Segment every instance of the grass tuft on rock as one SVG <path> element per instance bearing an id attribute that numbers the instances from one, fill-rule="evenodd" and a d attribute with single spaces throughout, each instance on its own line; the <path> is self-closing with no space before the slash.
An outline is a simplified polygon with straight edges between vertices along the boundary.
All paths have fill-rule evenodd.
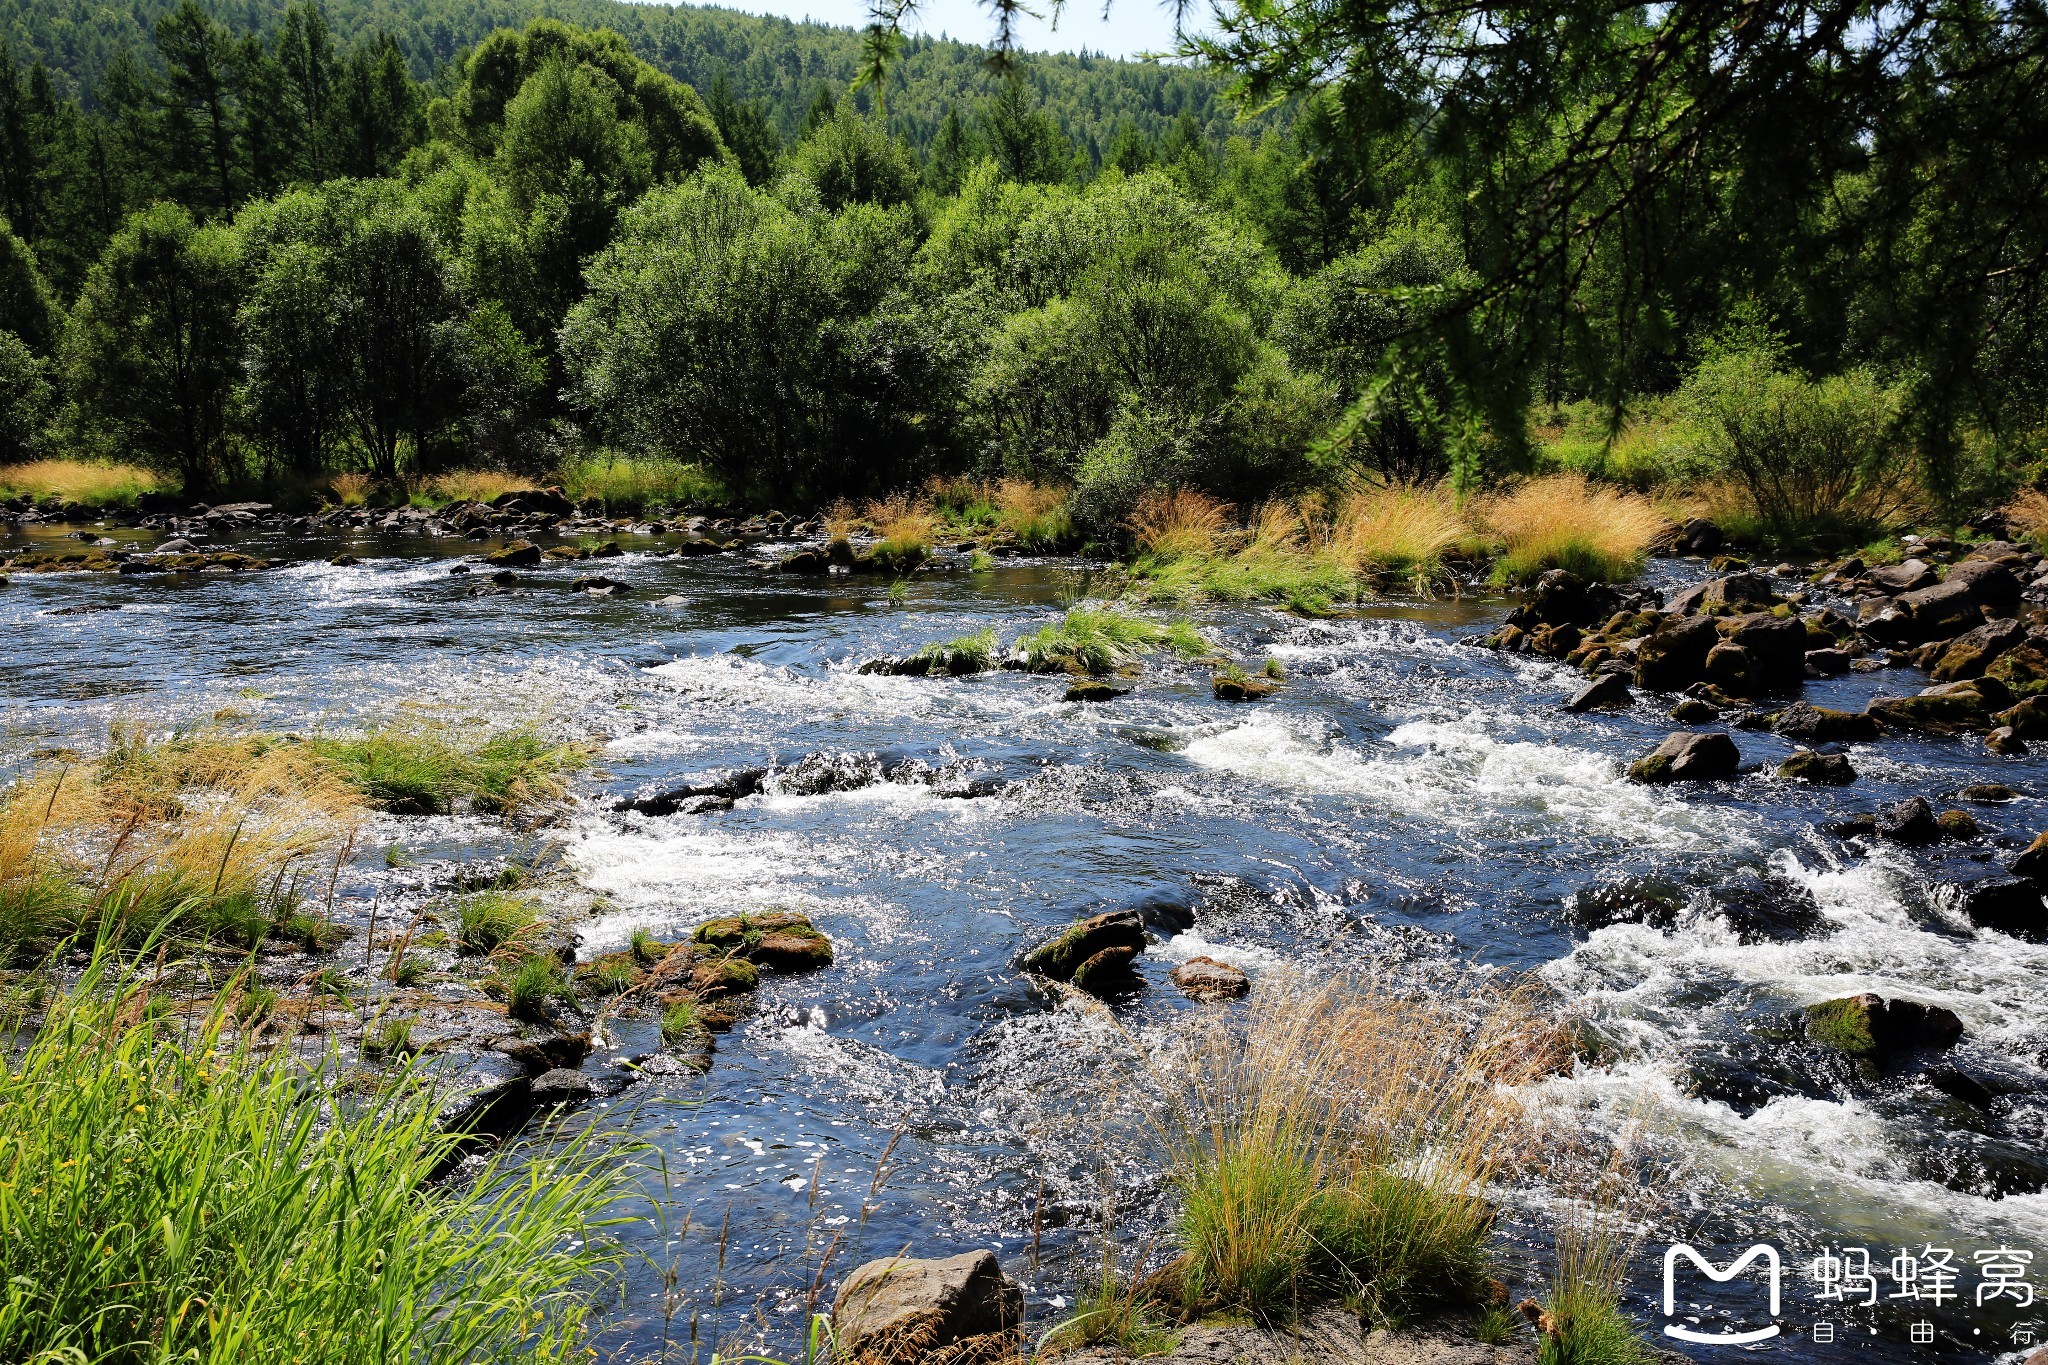
<path id="1" fill-rule="evenodd" d="M 362 1094 L 341 1091 L 335 1059 L 309 1072 L 303 1057 L 232 1041 L 224 1009 L 188 1028 L 138 1022 L 149 981 L 121 973 L 104 947 L 80 981 L 55 996 L 0 1075 L 0 1146 L 11 1172 L 0 1214 L 10 1292 L 0 1302 L 0 1358 L 12 1360 L 290 1360 L 310 1365 L 380 1365 L 393 1360 L 566 1362 L 583 1358 L 597 1279 L 619 1263 L 603 1233 L 627 1169 L 596 1162 L 589 1138 L 573 1140 L 543 1163 L 526 1164 L 508 1147 L 459 1184 L 433 1183 L 460 1138 L 436 1126 L 437 1095 L 404 1069 Z"/>
<path id="2" fill-rule="evenodd" d="M 497 951 L 528 933 L 539 921 L 538 913 L 527 899 L 491 889 L 462 897 L 457 906 L 458 923 L 457 942 L 462 952 L 473 955 L 486 955 Z"/>
<path id="3" fill-rule="evenodd" d="M 1060 621 L 1047 624 L 1016 642 L 1024 667 L 1033 672 L 1082 674 L 1100 676 L 1116 672 L 1163 648 L 1188 659 L 1210 656 L 1214 650 L 1190 621 L 1161 623 L 1109 609 L 1086 609 L 1078 607 L 1069 610 Z"/>

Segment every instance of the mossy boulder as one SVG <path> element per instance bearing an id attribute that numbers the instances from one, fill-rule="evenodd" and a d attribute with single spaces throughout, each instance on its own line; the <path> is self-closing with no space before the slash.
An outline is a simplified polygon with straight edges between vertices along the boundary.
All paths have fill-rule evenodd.
<path id="1" fill-rule="evenodd" d="M 1808 1005 L 1805 1010 L 1805 1034 L 1811 1042 L 1859 1060 L 1884 1063 L 1910 1051 L 1943 1051 L 1953 1046 L 1965 1032 L 1961 1019 L 1948 1009 L 1905 1000 L 1890 1000 L 1868 992 Z"/>
<path id="2" fill-rule="evenodd" d="M 1730 736 L 1724 732 L 1679 732 L 1671 735 L 1652 753 L 1630 765 L 1627 776 L 1632 780 L 1652 784 L 1664 784 L 1683 781 L 1710 781 L 1733 777 L 1740 766 L 1740 753 Z"/>
<path id="3" fill-rule="evenodd" d="M 2002 704 L 1985 686 L 1986 678 L 1938 685 L 1912 697 L 1876 700 L 1869 704 L 1865 714 L 1880 725 L 1935 734 L 1955 734 L 1993 729 L 1992 717 Z"/>
<path id="4" fill-rule="evenodd" d="M 1127 979 L 1132 975 L 1132 965 L 1141 948 L 1124 944 L 1116 944 L 1102 949 L 1089 957 L 1076 968 L 1071 978 L 1071 984 L 1083 990 L 1097 991 Z"/>
<path id="5" fill-rule="evenodd" d="M 525 540 L 518 540 L 486 555 L 485 562 L 490 565 L 500 567 L 517 567 L 537 565 L 542 562 L 543 553 L 537 545 Z"/>
<path id="6" fill-rule="evenodd" d="M 1092 679 L 1081 679 L 1069 684 L 1063 696 L 1063 701 L 1085 703 L 1106 703 L 1127 695 L 1131 689 Z"/>
<path id="7" fill-rule="evenodd" d="M 692 941 L 772 972 L 787 974 L 817 969 L 831 964 L 835 954 L 829 938 L 815 928 L 807 916 L 787 911 L 722 917 L 702 924 L 693 932 Z"/>
<path id="8" fill-rule="evenodd" d="M 1721 638 L 1718 628 L 1712 620 L 1699 617 L 1669 617 L 1642 640 L 1636 655 L 1636 681 L 1638 686 L 1653 691 L 1680 691 L 1703 678 L 1708 655 Z"/>
<path id="9" fill-rule="evenodd" d="M 1809 743 L 1876 740 L 1881 732 L 1878 722 L 1868 714 L 1848 712 L 1797 701 L 1779 712 L 1771 727 L 1772 732 L 1781 736 Z"/>
<path id="10" fill-rule="evenodd" d="M 2015 698 L 2028 698 L 2048 692 L 2048 648 L 2030 640 L 2006 651 L 1987 667 L 1983 676 L 2003 684 Z"/>
<path id="11" fill-rule="evenodd" d="M 1776 773 L 1780 778 L 1822 785 L 1846 785 L 1855 781 L 1858 775 L 1854 767 L 1846 756 L 1834 753 L 1823 753 L 1808 749 L 1796 751 L 1779 765 Z"/>
<path id="12" fill-rule="evenodd" d="M 707 1000 L 751 993 L 759 987 L 759 972 L 755 965 L 743 958 L 729 956 L 699 959 L 692 968 L 690 978 L 691 991 L 700 999 Z"/>
<path id="13" fill-rule="evenodd" d="M 1026 954 L 1022 963 L 1024 970 L 1062 981 L 1075 981 L 1080 972 L 1104 952 L 1114 949 L 1129 949 L 1122 960 L 1124 968 L 1147 945 L 1141 916 L 1135 911 L 1116 911 L 1095 916 L 1078 922 L 1050 941 Z M 1106 963 L 1093 970 L 1102 971 Z"/>
<path id="14" fill-rule="evenodd" d="M 1246 676 L 1223 674 L 1212 678 L 1212 692 L 1216 699 L 1234 702 L 1245 702 L 1263 699 L 1277 690 L 1277 684 L 1271 680 Z"/>

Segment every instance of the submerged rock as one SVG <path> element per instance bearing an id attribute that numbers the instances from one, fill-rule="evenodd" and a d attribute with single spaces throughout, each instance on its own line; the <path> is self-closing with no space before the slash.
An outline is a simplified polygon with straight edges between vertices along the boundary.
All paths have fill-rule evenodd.
<path id="1" fill-rule="evenodd" d="M 1624 677 L 1618 674 L 1604 674 L 1585 686 L 1564 703 L 1564 710 L 1571 712 L 1582 712 L 1598 709 L 1619 709 L 1628 707 L 1635 698 Z"/>
<path id="2" fill-rule="evenodd" d="M 857 1362 L 899 1362 L 904 1365 L 943 1361 L 950 1365 L 989 1365 L 1016 1358 L 1022 1338 L 1023 1291 L 1005 1275 L 993 1253 L 983 1250 L 943 1259 L 921 1260 L 893 1257 L 860 1265 L 843 1280 L 833 1303 L 834 1357 Z"/>
<path id="3" fill-rule="evenodd" d="M 1170 977 L 1183 993 L 1196 1000 L 1207 1002 L 1225 1001 L 1246 995 L 1250 988 L 1249 978 L 1240 968 L 1207 956 L 1197 956 L 1175 967 Z"/>
<path id="4" fill-rule="evenodd" d="M 532 1101 L 537 1107 L 560 1106 L 585 1102 L 595 1097 L 599 1087 L 590 1077 L 579 1071 L 557 1068 L 537 1076 L 530 1082 L 529 1091 Z"/>
<path id="5" fill-rule="evenodd" d="M 1627 775 L 1631 780 L 1656 784 L 1686 781 L 1712 781 L 1734 776 L 1740 765 L 1740 751 L 1726 732 L 1679 732 L 1671 735 L 1652 753 L 1630 765 Z"/>

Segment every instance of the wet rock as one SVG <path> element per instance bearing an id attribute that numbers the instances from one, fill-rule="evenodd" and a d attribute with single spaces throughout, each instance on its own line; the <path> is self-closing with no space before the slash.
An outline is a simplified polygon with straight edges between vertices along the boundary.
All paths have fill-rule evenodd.
<path id="1" fill-rule="evenodd" d="M 1699 608 L 1703 612 L 1711 614 L 1744 614 L 1768 609 L 1782 600 L 1774 590 L 1768 576 L 1750 572 L 1738 572 L 1711 581 L 1703 585 Z"/>
<path id="2" fill-rule="evenodd" d="M 2026 743 L 2010 726 L 2000 726 L 1987 734 L 1985 741 L 1987 751 L 2001 756 L 2010 757 L 2024 756 L 2030 751 Z"/>
<path id="3" fill-rule="evenodd" d="M 1688 697 L 1675 704 L 1669 713 L 1671 719 L 1687 724 L 1700 724 L 1717 722 L 1721 716 L 1720 709 L 1704 699 Z"/>
<path id="4" fill-rule="evenodd" d="M 763 789 L 781 795 L 812 796 L 859 790 L 877 784 L 884 780 L 879 757 L 871 752 L 820 751 L 805 756 L 789 768 L 770 771 L 764 780 Z"/>
<path id="5" fill-rule="evenodd" d="M 1957 793 L 1957 799 L 1980 804 L 2000 804 L 2018 799 L 2020 793 L 2008 785 L 1997 783 L 1980 783 L 1966 786 Z"/>
<path id="6" fill-rule="evenodd" d="M 1839 648 L 1829 647 L 1817 649 L 1808 649 L 1805 653 L 1803 663 L 1805 676 L 1809 678 L 1823 678 L 1843 675 L 1851 670 L 1854 660 L 1848 652 Z"/>
<path id="7" fill-rule="evenodd" d="M 1076 967 L 1070 979 L 1072 985 L 1083 990 L 1098 991 L 1130 978 L 1134 961 L 1143 948 L 1120 944 L 1113 944 L 1093 954 Z"/>
<path id="8" fill-rule="evenodd" d="M 714 810 L 729 810 L 737 799 L 761 793 L 768 774 L 767 769 L 745 769 L 735 771 L 708 783 L 686 785 L 647 795 L 620 800 L 612 805 L 614 811 L 632 811 L 656 817 L 680 813 L 691 814 Z"/>
<path id="9" fill-rule="evenodd" d="M 1630 765 L 1628 775 L 1631 780 L 1657 784 L 1685 781 L 1710 781 L 1733 777 L 1740 765 L 1740 753 L 1730 736 L 1724 732 L 1679 732 L 1671 735 L 1651 754 Z"/>
<path id="10" fill-rule="evenodd" d="M 1959 810 L 1949 810 L 1940 813 L 1936 818 L 1944 839 L 1955 841 L 1968 841 L 1981 837 L 1982 831 L 1975 819 L 1967 812 Z"/>
<path id="11" fill-rule="evenodd" d="M 633 590 L 629 585 L 601 575 L 591 575 L 575 578 L 570 585 L 571 591 L 581 592 L 593 595 L 616 597 L 629 596 Z"/>
<path id="12" fill-rule="evenodd" d="M 1795 941 L 1820 933 L 1827 923 L 1812 892 L 1804 885 L 1770 870 L 1740 869 L 1708 888 L 1709 912 L 1726 921 L 1742 943 Z"/>
<path id="13" fill-rule="evenodd" d="M 543 558 L 543 553 L 537 545 L 525 540 L 518 540 L 483 557 L 485 563 L 503 568 L 518 567 L 528 567 L 539 564 Z"/>
<path id="14" fill-rule="evenodd" d="M 689 972 L 689 989 L 702 1001 L 713 1001 L 752 993 L 759 987 L 759 968 L 739 956 L 706 959 L 693 959 Z"/>
<path id="15" fill-rule="evenodd" d="M 567 517 L 576 511 L 575 505 L 557 487 L 508 490 L 494 497 L 489 505 L 498 511 L 535 512 Z"/>
<path id="16" fill-rule="evenodd" d="M 1063 695 L 1063 700 L 1069 702 L 1094 703 L 1106 703 L 1127 695 L 1131 689 L 1096 680 L 1077 680 L 1068 686 Z"/>
<path id="17" fill-rule="evenodd" d="M 828 572 L 833 565 L 829 554 L 813 549 L 802 549 L 794 552 L 782 558 L 777 565 L 778 571 L 795 574 L 823 574 Z"/>
<path id="18" fill-rule="evenodd" d="M 1624 676 L 1616 672 L 1600 676 L 1581 689 L 1563 704 L 1567 712 L 1583 712 L 1599 709 L 1620 709 L 1628 707 L 1635 698 Z"/>
<path id="19" fill-rule="evenodd" d="M 1128 947 L 1134 955 L 1143 951 L 1146 943 L 1142 917 L 1137 910 L 1122 910 L 1104 913 L 1078 922 L 1053 939 L 1028 953 L 1022 961 L 1023 970 L 1063 981 L 1071 981 L 1082 966 L 1107 949 Z"/>
<path id="20" fill-rule="evenodd" d="M 2022 878 L 1991 878 L 1959 887 L 1959 909 L 1973 925 L 2034 941 L 2048 938 L 2048 905 L 2044 903 L 2038 883 Z"/>
<path id="21" fill-rule="evenodd" d="M 197 553 L 199 548 L 195 543 L 185 537 L 174 537 L 156 546 L 152 553 L 163 555 L 176 555 Z"/>
<path id="22" fill-rule="evenodd" d="M 994 1254 L 985 1250 L 943 1259 L 923 1260 L 893 1257 L 860 1265 L 843 1280 L 833 1303 L 834 1357 L 854 1361 L 913 1365 L 942 1361 L 950 1365 L 990 1365 L 1016 1357 L 1021 1341 L 1024 1296 L 1020 1287 L 1004 1275 Z"/>
<path id="23" fill-rule="evenodd" d="M 1799 691 L 1805 679 L 1805 657 L 1808 639 L 1805 624 L 1798 619 L 1757 612 L 1725 620 L 1720 627 L 1725 647 L 1739 648 L 1744 654 L 1739 690 L 1746 696 Z M 1711 651 L 1707 676 L 1715 677 Z"/>
<path id="24" fill-rule="evenodd" d="M 1799 749 L 1781 763 L 1777 769 L 1777 775 L 1781 778 L 1823 785 L 1846 785 L 1855 781 L 1858 774 L 1848 758 L 1840 753 L 1823 753 L 1808 749 Z"/>
<path id="25" fill-rule="evenodd" d="M 828 937 L 816 929 L 808 917 L 794 912 L 772 912 L 764 914 L 745 914 L 711 920 L 695 928 L 691 941 L 745 959 L 770 972 L 790 974 L 813 970 L 832 964 L 834 949 Z"/>
<path id="26" fill-rule="evenodd" d="M 1553 569 L 1540 575 L 1525 609 L 1525 618 L 1517 623 L 1529 629 L 1544 625 L 1582 627 L 1604 621 L 1620 608 L 1623 599 L 1614 589 L 1602 584 L 1590 584 L 1569 570 Z"/>
<path id="27" fill-rule="evenodd" d="M 1212 678 L 1212 691 L 1215 699 L 1234 702 L 1247 702 L 1265 698 L 1277 690 L 1278 684 L 1268 679 L 1248 676 L 1226 675 L 1217 675 Z"/>
<path id="28" fill-rule="evenodd" d="M 1964 1032 L 1962 1021 L 1948 1009 L 1905 1000 L 1888 1000 L 1871 992 L 1806 1006 L 1806 1036 L 1812 1042 L 1852 1057 L 1885 1064 L 1914 1051 L 1944 1051 L 1954 1046 Z"/>
<path id="29" fill-rule="evenodd" d="M 1929 671 L 1934 680 L 1943 682 L 1979 677 L 2003 654 L 2019 644 L 2026 638 L 2026 631 L 2016 619 L 2002 619 L 1988 622 L 1948 642 Z"/>
<path id="30" fill-rule="evenodd" d="M 2024 740 L 2048 738 L 2048 697 L 2036 695 L 2025 697 L 2011 707 L 1994 715 L 1993 719 L 2000 727 L 2010 729 L 2017 738 Z"/>
<path id="31" fill-rule="evenodd" d="M 2016 698 L 2029 698 L 2048 691 L 2048 648 L 2036 640 L 2030 639 L 2000 655 L 1985 671 L 1984 678 L 2001 684 Z"/>
<path id="32" fill-rule="evenodd" d="M 580 1066 L 591 1052 L 591 1035 L 585 1030 L 572 1032 L 550 1031 L 529 1036 L 507 1035 L 494 1039 L 487 1046 L 489 1051 L 511 1058 L 531 1072 L 541 1073 L 557 1069 L 572 1069 Z"/>
<path id="33" fill-rule="evenodd" d="M 1942 837 L 1941 827 L 1929 803 L 1923 798 L 1915 796 L 1881 808 L 1874 817 L 1874 832 L 1879 836 L 1907 846 L 1923 847 L 1939 842 Z"/>
<path id="34" fill-rule="evenodd" d="M 1617 924 L 1641 924 L 1660 929 L 1668 929 L 1684 910 L 1684 896 L 1676 886 L 1655 879 L 1633 878 L 1620 883 L 1582 889 L 1574 893 L 1566 902 L 1567 915 L 1576 927 L 1590 932 Z"/>
<path id="35" fill-rule="evenodd" d="M 1915 644 L 1957 636 L 1983 622 L 1984 616 L 1970 584 L 1963 582 L 1944 582 L 1934 586 L 1902 594 L 1886 609 L 1863 625 L 1866 632 L 1877 638 L 1900 644 Z"/>
<path id="36" fill-rule="evenodd" d="M 1713 620 L 1697 617 L 1670 617 L 1642 640 L 1636 654 L 1636 684 L 1646 690 L 1676 692 L 1703 678 L 1708 654 L 1720 640 L 1719 630 Z"/>
<path id="37" fill-rule="evenodd" d="M 1872 700 L 1864 713 L 1882 725 L 1937 734 L 1954 734 L 1992 729 L 1991 717 L 2003 704 L 2003 688 L 1994 693 L 1987 688 L 1988 678 L 1936 685 L 1913 697 Z"/>
<path id="38" fill-rule="evenodd" d="M 530 1082 L 529 1093 L 535 1107 L 555 1107 L 584 1103 L 596 1097 L 599 1089 L 593 1079 L 579 1071 L 559 1067 L 539 1075 Z"/>
<path id="39" fill-rule="evenodd" d="M 1184 994 L 1199 1001 L 1216 1002 L 1242 997 L 1250 991 L 1249 978 L 1241 969 L 1207 956 L 1197 956 L 1175 967 L 1170 978 Z"/>
<path id="40" fill-rule="evenodd" d="M 331 566 L 342 567 L 350 567 L 357 566 L 361 561 L 352 554 L 342 553 L 332 557 L 328 562 Z"/>
<path id="41" fill-rule="evenodd" d="M 2043 832 L 2034 839 L 2025 850 L 2007 866 L 2017 876 L 2029 878 L 2048 886 L 2048 832 Z"/>
<path id="42" fill-rule="evenodd" d="M 1810 743 L 1822 743 L 1875 740 L 1879 736 L 1880 728 L 1877 722 L 1867 714 L 1847 712 L 1803 702 L 1796 702 L 1780 711 L 1771 725 L 1771 732 L 1784 737 Z"/>

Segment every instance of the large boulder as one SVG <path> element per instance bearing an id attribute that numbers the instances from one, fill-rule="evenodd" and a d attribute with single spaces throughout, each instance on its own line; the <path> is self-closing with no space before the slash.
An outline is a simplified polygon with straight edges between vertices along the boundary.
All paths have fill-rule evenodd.
<path id="1" fill-rule="evenodd" d="M 1973 925 L 2033 941 L 2048 939 L 2048 906 L 2037 882 L 2021 878 L 1994 878 L 1960 886 L 1960 909 Z"/>
<path id="2" fill-rule="evenodd" d="M 1620 608 L 1622 599 L 1614 589 L 1603 584 L 1591 584 L 1566 569 L 1552 569 L 1540 576 L 1526 606 L 1527 619 L 1518 623 L 1529 629 L 1539 625 L 1583 627 L 1604 621 Z"/>
<path id="3" fill-rule="evenodd" d="M 1807 634 L 1805 623 L 1795 618 L 1778 617 L 1767 612 L 1754 612 L 1724 621 L 1721 628 L 1726 644 L 1744 649 L 1748 657 L 1747 695 L 1775 692 L 1797 692 L 1804 683 Z"/>
<path id="4" fill-rule="evenodd" d="M 1597 677 L 1564 703 L 1564 709 L 1570 712 L 1582 712 L 1599 709 L 1620 709 L 1628 707 L 1633 702 L 1633 695 L 1623 675 L 1610 673 Z"/>
<path id="5" fill-rule="evenodd" d="M 1672 734 L 1652 753 L 1630 765 L 1628 775 L 1631 780 L 1656 784 L 1690 781 L 1712 781 L 1734 776 L 1740 765 L 1740 752 L 1727 732 L 1704 732 L 1680 732 Z"/>
<path id="6" fill-rule="evenodd" d="M 1923 798 L 1915 796 L 1884 807 L 1874 816 L 1874 832 L 1894 842 L 1910 846 L 1927 846 L 1939 842 L 1943 836 L 1943 829 L 1930 804 Z"/>
<path id="7" fill-rule="evenodd" d="M 2022 585 L 2009 569 L 1996 560 L 1972 558 L 1951 567 L 1943 581 L 1945 587 L 1963 586 L 1982 613 L 1991 617 L 2007 617 L 2017 612 L 2021 599 Z"/>
<path id="8" fill-rule="evenodd" d="M 1992 729 L 1992 716 L 2007 704 L 2008 694 L 2003 687 L 1987 688 L 1988 678 L 1938 684 L 1912 697 L 1871 701 L 1865 714 L 1885 726 L 1943 735 Z"/>
<path id="9" fill-rule="evenodd" d="M 1899 564 L 1868 569 L 1864 574 L 1865 578 L 1885 593 L 1894 595 L 1924 589 L 1935 585 L 1939 581 L 1930 564 L 1914 557 Z"/>
<path id="10" fill-rule="evenodd" d="M 2016 697 L 2030 697 L 2048 691 L 2048 649 L 2040 640 L 2028 639 L 2003 653 L 1986 668 L 1984 677 L 2003 685 Z"/>
<path id="11" fill-rule="evenodd" d="M 1777 769 L 1777 775 L 1782 778 L 1823 785 L 1846 785 L 1855 781 L 1857 773 L 1847 756 L 1837 753 L 1825 753 L 1807 749 L 1799 749 L 1782 762 Z"/>
<path id="12" fill-rule="evenodd" d="M 500 567 L 521 567 L 539 564 L 543 558 L 543 553 L 537 545 L 524 540 L 517 540 L 485 556 L 485 563 Z"/>
<path id="13" fill-rule="evenodd" d="M 942 1259 L 921 1260 L 893 1257 L 860 1265 L 842 1283 L 833 1304 L 834 1358 L 863 1365 L 918 1365 L 942 1361 L 949 1365 L 988 1365 L 1015 1358 L 1022 1341 L 1023 1295 L 1021 1288 L 1004 1275 L 994 1253 L 984 1250 Z"/>
<path id="14" fill-rule="evenodd" d="M 2025 640 L 2026 631 L 2017 620 L 2007 618 L 1988 622 L 1950 641 L 1930 670 L 1931 676 L 1937 681 L 1943 682 L 1974 678 L 1983 675 L 1996 659 Z"/>
<path id="15" fill-rule="evenodd" d="M 1918 644 L 1960 635 L 1982 623 L 1984 616 L 1970 582 L 1946 582 L 1900 595 L 1863 625 L 1873 637 L 1896 644 Z"/>
<path id="16" fill-rule="evenodd" d="M 2048 738 L 2048 698 L 2037 694 L 2026 697 L 2007 710 L 1997 713 L 1993 718 L 1999 726 L 2009 728 L 2015 737 L 2022 740 L 2035 740 Z"/>
<path id="17" fill-rule="evenodd" d="M 1654 691 L 1677 692 L 1703 679 L 1708 655 L 1721 638 L 1716 622 L 1706 618 L 1676 616 L 1668 618 L 1640 642 L 1636 655 L 1636 682 L 1639 687 Z"/>

